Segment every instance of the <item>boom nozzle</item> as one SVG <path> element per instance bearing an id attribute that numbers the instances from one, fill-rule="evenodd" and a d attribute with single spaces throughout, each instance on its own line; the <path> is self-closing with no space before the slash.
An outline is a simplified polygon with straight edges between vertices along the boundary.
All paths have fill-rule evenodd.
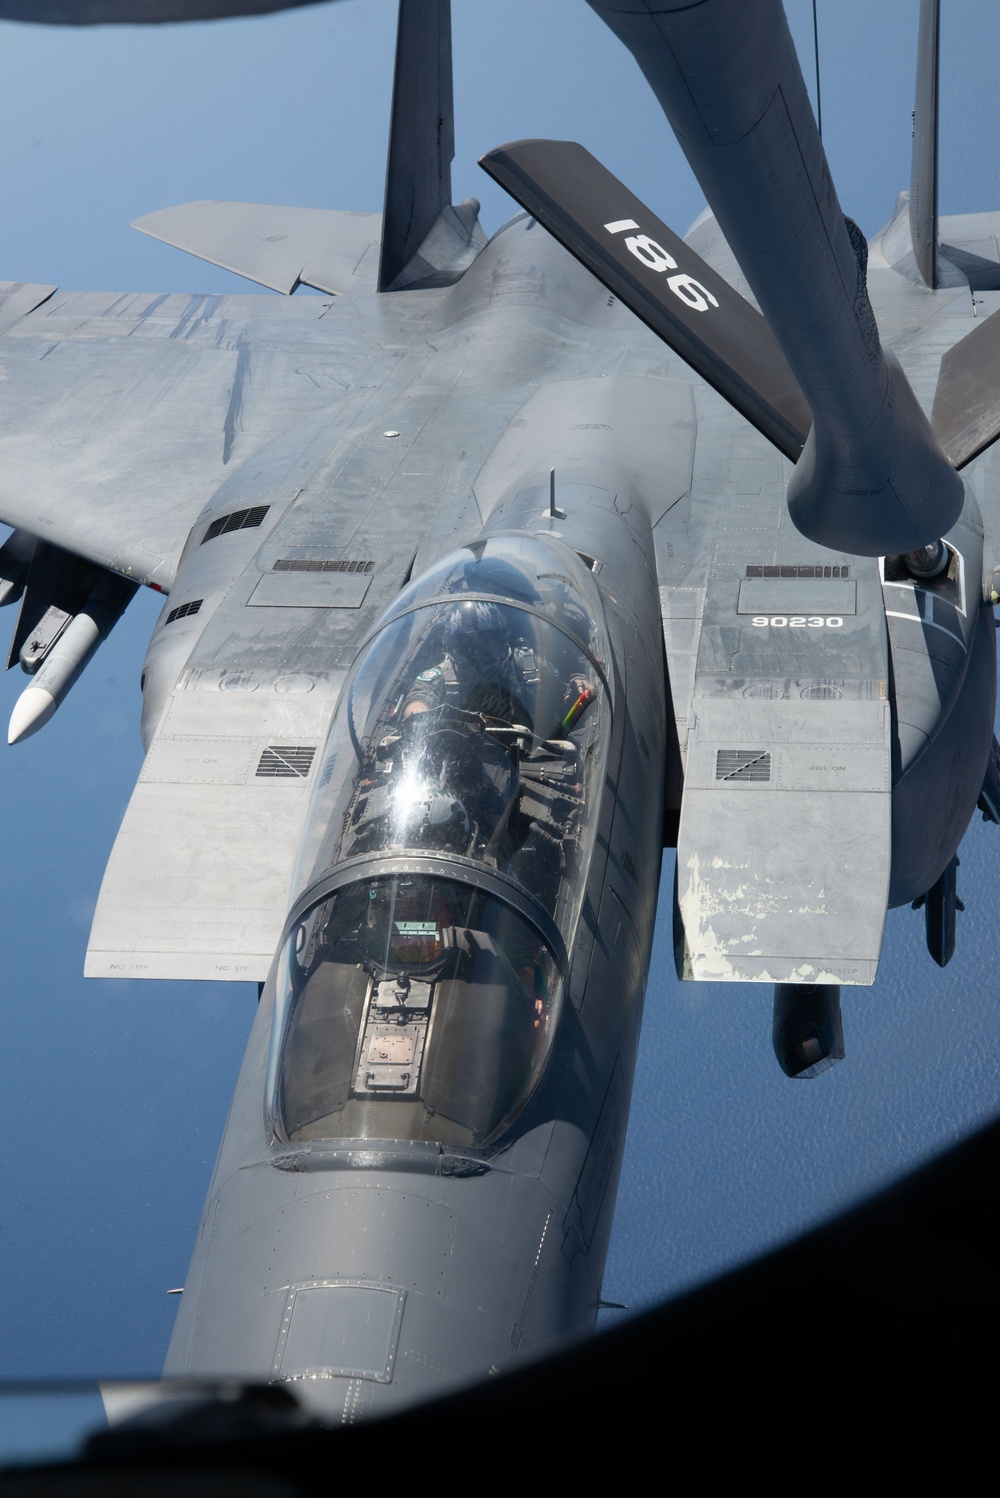
<path id="1" fill-rule="evenodd" d="M 659 0 L 654 9 L 643 0 L 588 0 L 632 52 L 662 107 L 813 414 L 813 425 L 788 486 L 788 510 L 798 531 L 823 546 L 867 556 L 906 553 L 935 544 L 959 520 L 965 491 L 895 357 L 882 348 L 867 290 L 867 244 L 860 230 L 842 213 L 780 0 L 700 0 Z"/>

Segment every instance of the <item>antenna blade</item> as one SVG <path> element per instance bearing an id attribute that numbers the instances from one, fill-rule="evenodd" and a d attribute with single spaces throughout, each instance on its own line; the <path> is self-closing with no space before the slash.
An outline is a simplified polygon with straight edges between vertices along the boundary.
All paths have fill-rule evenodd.
<path id="1" fill-rule="evenodd" d="M 454 151 L 450 0 L 400 0 L 384 208 L 383 231 L 377 289 L 385 292 L 415 256 L 443 210 L 451 204 L 451 163 Z"/>
<path id="2" fill-rule="evenodd" d="M 757 311 L 590 153 L 575 142 L 526 140 L 500 147 L 481 158 L 480 165 L 621 301 L 794 463 L 800 455 L 813 417 L 768 324 Z"/>
<path id="3" fill-rule="evenodd" d="M 909 216 L 912 246 L 917 265 L 926 285 L 933 290 L 939 285 L 938 258 L 938 101 L 940 0 L 921 0 L 918 30 L 918 44 L 910 188 Z"/>

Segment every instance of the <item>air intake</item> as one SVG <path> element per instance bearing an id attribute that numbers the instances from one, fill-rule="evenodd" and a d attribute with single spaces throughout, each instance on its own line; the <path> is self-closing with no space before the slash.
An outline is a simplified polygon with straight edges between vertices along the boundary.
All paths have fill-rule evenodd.
<path id="1" fill-rule="evenodd" d="M 289 572 L 367 574 L 374 570 L 374 562 L 370 560 L 292 558 L 277 560 L 271 569 L 276 572 Z"/>
<path id="2" fill-rule="evenodd" d="M 753 565 L 748 563 L 745 575 L 749 578 L 790 578 L 797 579 L 830 578 L 848 579 L 850 574 L 850 567 L 846 565 L 802 564 Z"/>
<path id="3" fill-rule="evenodd" d="M 196 599 L 177 606 L 168 613 L 165 623 L 168 625 L 178 620 L 198 613 L 203 603 L 203 599 Z"/>
<path id="4" fill-rule="evenodd" d="M 202 539 L 202 544 L 221 535 L 242 529 L 260 527 L 270 508 L 265 505 L 240 510 L 217 518 L 210 523 Z"/>

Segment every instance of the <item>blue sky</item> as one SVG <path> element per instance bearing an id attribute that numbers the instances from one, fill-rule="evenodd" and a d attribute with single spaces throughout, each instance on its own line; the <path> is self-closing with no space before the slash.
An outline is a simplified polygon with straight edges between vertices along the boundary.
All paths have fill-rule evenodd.
<path id="1" fill-rule="evenodd" d="M 138 677 L 158 602 L 141 596 L 49 726 L 24 745 L 0 751 L 0 803 L 5 814 L 0 906 L 4 932 L 0 1248 L 0 1378 L 157 1373 L 176 1304 L 165 1292 L 182 1281 L 256 996 L 253 987 L 87 982 L 80 976 L 90 919 L 105 862 L 141 763 Z M 605 1295 L 639 1307 L 757 1252 L 888 1180 L 997 1112 L 998 1032 L 994 1011 L 999 831 L 975 822 L 962 851 L 958 955 L 944 973 L 924 954 L 921 916 L 892 914 L 877 986 L 844 994 L 848 1061 L 812 1085 L 787 1082 L 770 1054 L 770 989 L 677 984 L 663 918 L 651 973 L 637 1087 Z M 248 291 L 249 284 L 128 231 L 129 218 L 174 203 L 206 197 L 375 210 L 381 203 L 396 8 L 389 0 L 348 0 L 283 16 L 194 27 L 66 31 L 2 26 L 0 276 L 78 289 Z M 681 233 L 702 207 L 701 195 L 634 64 L 580 0 L 455 0 L 456 196 L 479 195 L 490 230 L 514 209 L 474 164 L 486 148 L 530 134 L 580 139 Z M 843 206 L 870 235 L 882 225 L 908 176 L 917 0 L 820 0 L 824 133 Z M 956 212 L 1000 206 L 990 144 L 1000 136 L 993 63 L 1000 52 L 1000 9 L 981 0 L 944 0 L 942 210 Z M 811 82 L 811 9 L 799 0 L 788 8 Z M 17 670 L 0 683 L 0 718 L 5 720 L 25 680 Z"/>

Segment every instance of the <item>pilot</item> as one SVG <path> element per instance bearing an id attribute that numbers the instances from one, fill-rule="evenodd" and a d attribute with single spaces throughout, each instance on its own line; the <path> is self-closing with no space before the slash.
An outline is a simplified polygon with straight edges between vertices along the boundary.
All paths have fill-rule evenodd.
<path id="1" fill-rule="evenodd" d="M 524 670 L 513 649 L 510 632 L 502 609 L 492 602 L 467 599 L 452 605 L 444 622 L 443 640 L 446 655 L 438 664 L 419 672 L 403 703 L 403 720 L 411 720 L 418 714 L 451 702 L 458 708 L 507 725 L 522 725 L 531 731 L 534 723 L 523 699 L 529 695 Z"/>

